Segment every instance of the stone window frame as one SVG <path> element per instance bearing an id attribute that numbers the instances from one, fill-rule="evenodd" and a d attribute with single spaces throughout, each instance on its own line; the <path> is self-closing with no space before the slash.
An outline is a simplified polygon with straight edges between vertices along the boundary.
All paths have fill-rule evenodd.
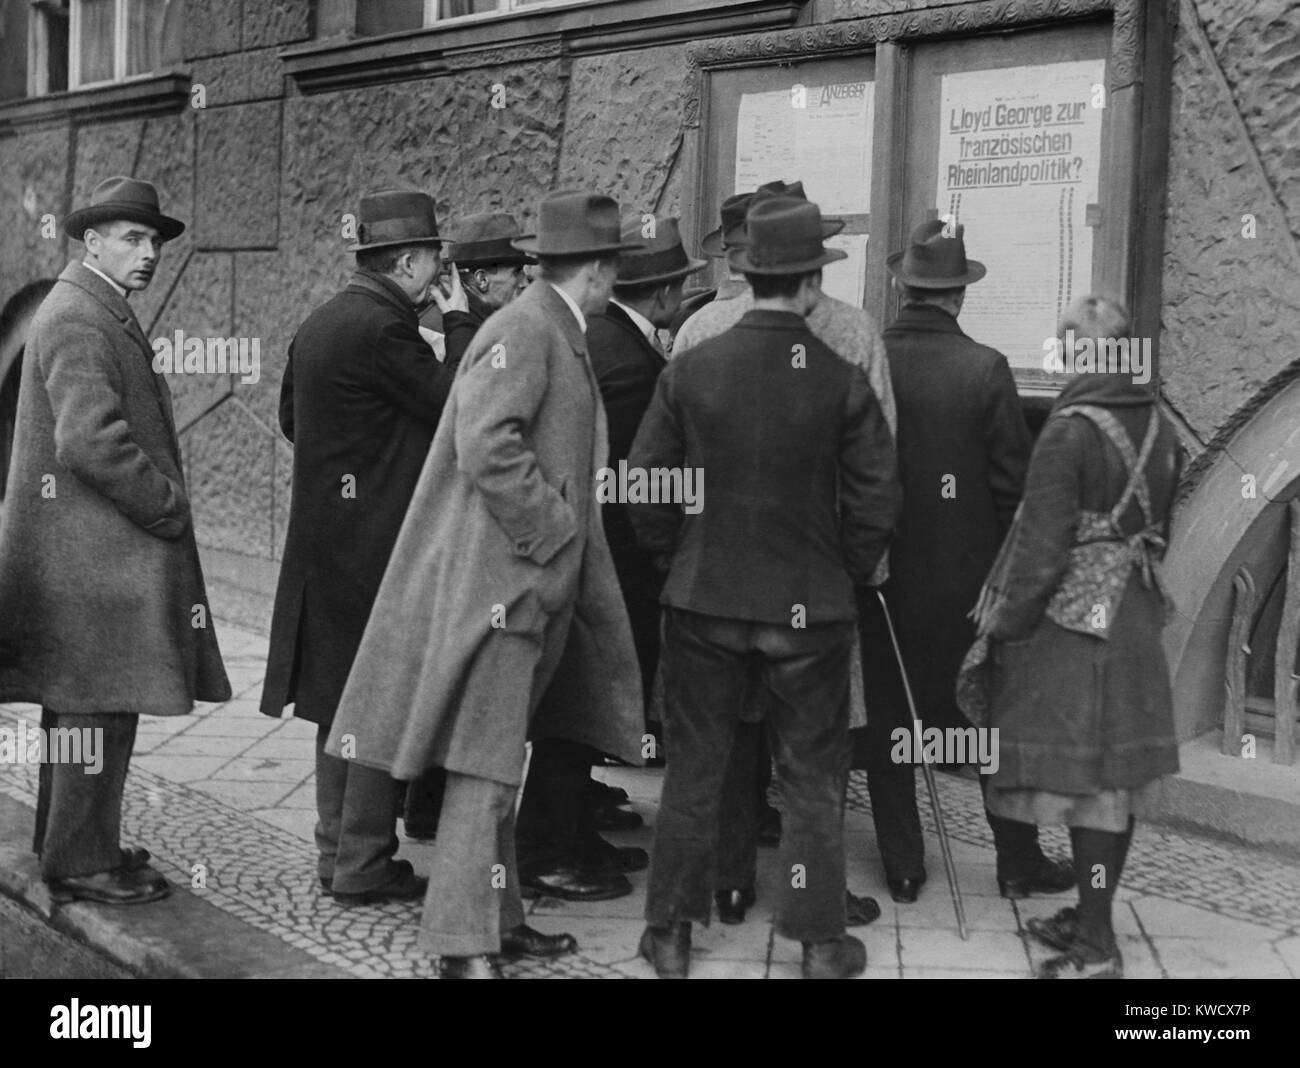
<path id="1" fill-rule="evenodd" d="M 1127 222 L 1115 232 L 1118 244 L 1104 265 L 1106 286 L 1129 306 L 1134 334 L 1153 339 L 1153 376 L 1158 376 L 1164 212 L 1172 67 L 1172 31 L 1164 3 L 1139 0 L 970 0 L 950 6 L 907 10 L 798 28 L 711 39 L 694 44 L 688 51 L 691 74 L 684 119 L 683 170 L 690 195 L 683 204 L 684 231 L 697 239 L 713 226 L 716 206 L 698 204 L 706 184 L 707 152 L 701 129 L 707 125 L 712 71 L 874 53 L 875 60 L 876 110 L 872 172 L 873 201 L 886 206 L 867 245 L 866 307 L 882 323 L 893 304 L 884 260 L 906 240 L 902 195 L 905 178 L 906 90 L 912 46 L 933 42 L 949 42 L 1008 31 L 1052 28 L 1110 16 L 1112 27 L 1107 104 L 1117 147 L 1110 163 L 1128 177 L 1107 209 Z M 1060 388 L 1026 381 L 1022 389 L 1031 418 L 1038 422 Z"/>
<path id="2" fill-rule="evenodd" d="M 329 24 L 332 34 L 279 52 L 285 71 L 301 93 L 315 93 L 419 79 L 466 70 L 548 58 L 565 58 L 695 41 L 701 38 L 794 25 L 814 0 L 587 0 L 577 3 L 534 4 L 505 14 L 462 17 L 435 23 L 423 29 L 362 37 L 347 34 L 347 19 L 334 14 Z"/>

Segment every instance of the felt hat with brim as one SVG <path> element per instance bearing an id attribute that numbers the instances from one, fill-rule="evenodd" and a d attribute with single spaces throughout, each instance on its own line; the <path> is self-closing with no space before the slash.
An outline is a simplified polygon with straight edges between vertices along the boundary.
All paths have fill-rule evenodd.
<path id="1" fill-rule="evenodd" d="M 551 195 L 540 202 L 538 232 L 511 241 L 514 247 L 532 256 L 549 257 L 569 257 L 626 251 L 642 247 L 643 241 L 624 241 L 621 237 L 619 207 L 616 201 L 606 196 L 584 192 L 565 191 Z"/>
<path id="2" fill-rule="evenodd" d="M 843 220 L 823 220 L 817 204 L 791 197 L 773 197 L 754 200 L 747 216 L 748 245 L 728 252 L 730 267 L 741 273 L 763 275 L 786 275 L 806 273 L 848 256 L 844 251 L 824 248 L 823 239 L 839 232 L 845 225 Z"/>
<path id="3" fill-rule="evenodd" d="M 471 268 L 498 265 L 523 265 L 533 261 L 527 255 L 514 247 L 511 242 L 522 235 L 521 229 L 512 215 L 505 213 L 483 213 L 464 217 L 458 226 L 452 227 L 454 245 L 449 251 L 449 257 L 459 268 Z"/>
<path id="4" fill-rule="evenodd" d="M 185 223 L 161 213 L 157 189 L 152 183 L 126 176 L 116 176 L 101 181 L 93 191 L 90 205 L 73 211 L 67 217 L 64 224 L 65 234 L 76 240 L 83 240 L 86 230 L 102 226 L 106 223 L 119 220 L 142 223 L 157 229 L 163 240 L 168 241 L 178 237 L 185 229 Z"/>
<path id="5" fill-rule="evenodd" d="M 363 196 L 360 205 L 356 243 L 348 247 L 347 251 L 354 252 L 401 245 L 424 244 L 440 244 L 448 240 L 438 234 L 434 200 L 427 194 L 419 191 L 391 189 L 379 191 Z"/>
<path id="6" fill-rule="evenodd" d="M 727 198 L 720 207 L 721 225 L 706 235 L 701 242 L 701 249 L 708 256 L 718 258 L 726 257 L 727 247 L 737 247 L 744 243 L 745 234 L 744 225 L 746 213 L 754 193 L 740 193 Z"/>
<path id="7" fill-rule="evenodd" d="M 982 263 L 967 258 L 964 243 L 964 228 L 960 223 L 951 228 L 943 220 L 935 219 L 923 223 L 914 230 L 909 248 L 887 258 L 886 265 L 891 274 L 903 284 L 917 288 L 935 289 L 956 288 L 976 282 L 985 276 L 986 268 Z"/>
<path id="8" fill-rule="evenodd" d="M 683 278 L 707 265 L 707 261 L 687 258 L 681 239 L 678 219 L 671 217 L 654 217 L 652 235 L 646 238 L 647 226 L 641 217 L 625 223 L 622 233 L 624 240 L 642 240 L 646 243 L 641 249 L 625 252 L 620 256 L 615 288 L 668 282 Z"/>

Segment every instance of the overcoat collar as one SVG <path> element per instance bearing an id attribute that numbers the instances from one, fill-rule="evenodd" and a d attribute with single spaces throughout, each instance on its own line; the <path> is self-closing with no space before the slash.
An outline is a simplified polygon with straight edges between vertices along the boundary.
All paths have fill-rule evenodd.
<path id="1" fill-rule="evenodd" d="M 548 319 L 558 325 L 576 355 L 585 355 L 587 351 L 585 337 L 572 311 L 560 295 L 555 291 L 550 283 L 538 278 L 516 300 L 526 301 L 539 305 Z"/>
<path id="2" fill-rule="evenodd" d="M 635 322 L 621 307 L 611 301 L 604 314 L 609 321 L 621 329 L 636 341 L 640 349 L 654 365 L 661 368 L 667 363 L 663 354 L 655 349 L 650 343 Z"/>
<path id="3" fill-rule="evenodd" d="M 416 319 L 415 306 L 403 290 L 394 282 L 385 276 L 376 272 L 358 269 L 353 275 L 348 284 L 348 290 L 370 293 L 377 297 L 380 301 L 389 305 L 404 317 L 412 320 Z"/>
<path id="4" fill-rule="evenodd" d="M 945 333 L 963 337 L 966 336 L 959 326 L 956 318 L 946 311 L 934 305 L 921 303 L 906 303 L 901 308 L 898 315 L 890 325 L 887 331 L 903 330 L 925 332 Z"/>
<path id="5" fill-rule="evenodd" d="M 127 327 L 134 326 L 142 341 L 144 336 L 136 317 L 127 300 L 102 277 L 79 260 L 72 260 L 60 275 L 60 281 L 65 281 L 87 292 L 99 302 Z"/>
<path id="6" fill-rule="evenodd" d="M 1131 375 L 1112 373 L 1080 373 L 1067 382 L 1053 405 L 1052 414 L 1068 405 L 1081 404 L 1123 408 L 1150 406 L 1154 401 L 1154 394 L 1144 386 L 1133 382 Z"/>

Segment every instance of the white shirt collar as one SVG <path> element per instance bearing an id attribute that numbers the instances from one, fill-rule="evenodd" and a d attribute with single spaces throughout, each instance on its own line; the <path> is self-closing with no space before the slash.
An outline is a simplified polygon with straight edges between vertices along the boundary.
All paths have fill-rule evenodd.
<path id="1" fill-rule="evenodd" d="M 117 283 L 102 271 L 87 261 L 83 260 L 82 262 L 84 266 L 102 278 L 124 298 L 128 298 L 128 292 L 126 288 Z"/>
<path id="2" fill-rule="evenodd" d="M 565 290 L 551 282 L 547 282 L 565 302 L 569 307 L 574 315 L 582 332 L 586 334 L 586 319 L 577 303 Z"/>
<path id="3" fill-rule="evenodd" d="M 655 342 L 657 331 L 653 323 L 638 311 L 615 298 L 611 298 L 611 303 L 617 305 L 632 321 L 636 325 L 648 342 L 653 346 Z"/>

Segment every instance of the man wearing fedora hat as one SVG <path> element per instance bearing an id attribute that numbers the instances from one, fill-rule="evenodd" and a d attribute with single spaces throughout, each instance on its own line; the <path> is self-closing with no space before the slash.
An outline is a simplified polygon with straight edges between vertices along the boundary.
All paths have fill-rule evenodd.
<path id="1" fill-rule="evenodd" d="M 292 702 L 296 717 L 317 724 L 316 769 L 318 871 L 322 889 L 343 905 L 419 897 L 425 888 L 406 860 L 395 861 L 399 789 L 386 773 L 325 753 L 324 745 L 368 616 L 454 378 L 455 360 L 440 363 L 419 334 L 416 310 L 439 272 L 441 242 L 432 198 L 419 191 L 385 190 L 361 198 L 355 271 L 346 288 L 308 316 L 291 343 L 280 396 L 280 425 L 295 449 L 289 526 L 274 607 L 262 712 L 279 717 Z"/>
<path id="2" fill-rule="evenodd" d="M 587 895 L 590 888 L 617 888 L 618 894 L 631 894 L 632 887 L 623 874 L 645 868 L 649 860 L 644 849 L 614 846 L 596 833 L 599 829 L 630 829 L 641 824 L 641 816 L 618 808 L 628 797 L 590 779 L 595 754 L 590 748 L 562 739 L 535 740 L 519 813 L 517 841 L 521 874 L 525 887 L 570 899 Z M 621 254 L 613 294 L 606 310 L 589 318 L 586 342 L 608 423 L 608 466 L 613 470 L 625 459 L 665 362 L 657 331 L 670 323 L 680 304 L 684 279 L 705 264 L 688 258 L 682 246 L 677 218 L 633 216 L 623 227 L 622 236 L 626 243 L 645 242 L 644 246 Z M 638 547 L 623 503 L 602 502 L 601 519 L 630 621 L 639 664 L 644 702 L 647 709 L 659 654 L 659 592 L 663 581 L 651 557 Z"/>
<path id="3" fill-rule="evenodd" d="M 521 293 L 527 285 L 524 268 L 534 260 L 513 245 L 513 241 L 524 235 L 513 216 L 507 213 L 482 213 L 464 217 L 455 231 L 456 239 L 451 254 L 467 304 L 464 308 L 449 307 L 443 311 L 443 324 L 449 358 L 458 363 L 479 328 L 489 315 L 503 307 Z"/>
<path id="4" fill-rule="evenodd" d="M 891 556 L 891 575 L 884 588 L 921 720 L 928 727 L 968 727 L 955 702 L 957 671 L 976 634 L 969 615 L 1021 499 L 1031 445 L 1012 373 L 1004 355 L 965 336 L 957 322 L 967 287 L 985 277 L 985 266 L 966 255 L 962 225 L 934 219 L 917 227 L 907 248 L 886 260 L 903 307 L 884 335 L 899 414 L 898 447 L 904 506 Z M 890 761 L 892 730 L 911 725 L 905 695 L 879 599 L 863 595 L 859 604 L 864 686 L 871 697 L 867 727 L 861 739 L 878 842 L 891 894 L 898 902 L 914 902 L 926 877 L 921 825 L 916 804 L 913 765 Z M 1025 897 L 1031 892 L 1059 892 L 1074 886 L 1070 870 L 1043 857 L 1034 827 L 987 814 L 997 849 L 997 877 L 1004 897 Z"/>
<path id="5" fill-rule="evenodd" d="M 617 204 L 607 197 L 568 191 L 542 201 L 537 236 L 515 239 L 514 246 L 539 258 L 540 277 L 522 295 L 485 321 L 467 351 L 382 583 L 335 719 L 327 751 L 408 780 L 435 766 L 448 771 L 441 820 L 418 945 L 439 957 L 442 975 L 458 978 L 497 978 L 496 953 L 554 956 L 576 947 L 570 935 L 542 935 L 524 924 L 514 845 L 514 810 L 527 739 L 563 738 L 638 764 L 642 711 L 635 649 L 595 501 L 596 477 L 608 454 L 606 424 L 586 349 L 585 324 L 607 304 L 622 250 Z"/>
<path id="6" fill-rule="evenodd" d="M 0 700 L 39 702 L 43 730 L 83 739 L 77 763 L 41 763 L 34 847 L 56 901 L 88 900 L 117 905 L 145 903 L 168 895 L 169 883 L 148 865 L 148 851 L 120 846 L 122 796 L 140 714 L 171 716 L 189 713 L 195 701 L 225 701 L 232 695 L 212 628 L 167 383 L 152 369 L 153 352 L 126 298 L 151 284 L 165 242 L 180 235 L 185 224 L 161 212 L 156 187 L 133 177 L 112 177 L 98 184 L 89 205 L 70 212 L 63 227 L 68 237 L 85 244 L 84 259 L 70 263 L 33 317 L 23 359 L 6 513 L 0 540 Z"/>
<path id="7" fill-rule="evenodd" d="M 628 459 L 636 469 L 698 467 L 714 488 L 695 515 L 672 503 L 628 505 L 639 543 L 668 568 L 664 591 L 665 730 L 669 753 L 651 864 L 641 951 L 661 977 L 684 977 L 688 973 L 692 922 L 708 922 L 724 780 L 739 722 L 755 718 L 746 694 L 760 684 L 786 817 L 779 867 L 793 874 L 778 903 L 777 933 L 803 943 L 803 975 L 812 978 L 847 978 L 865 969 L 863 943 L 847 934 L 843 811 L 849 759 L 849 670 L 855 629 L 854 585 L 870 582 L 891 536 L 900 501 L 890 430 L 866 375 L 815 337 L 804 318 L 818 300 L 821 267 L 845 254 L 824 248 L 824 239 L 843 225 L 824 221 L 815 203 L 777 196 L 753 203 L 747 216 L 748 246 L 730 251 L 731 266 L 749 278 L 754 304 L 734 328 L 673 360 L 661 377 Z"/>

